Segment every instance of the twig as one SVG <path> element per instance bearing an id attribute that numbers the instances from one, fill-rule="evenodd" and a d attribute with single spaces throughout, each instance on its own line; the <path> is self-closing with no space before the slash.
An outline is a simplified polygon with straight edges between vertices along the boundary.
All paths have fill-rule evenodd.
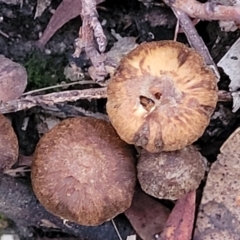
<path id="1" fill-rule="evenodd" d="M 0 34 L 7 38 L 9 38 L 9 35 L 4 32 L 1 30 L 0 29 Z"/>
<path id="2" fill-rule="evenodd" d="M 188 16 L 187 14 L 180 10 L 173 7 L 172 8 L 172 9 L 175 15 L 179 21 L 182 28 L 188 40 L 189 44 L 201 54 L 204 59 L 206 64 L 212 67 L 217 77 L 220 78 L 220 73 L 219 75 L 218 69 L 211 56 L 207 48 L 202 39 L 197 32 L 191 20 Z"/>
<path id="3" fill-rule="evenodd" d="M 30 96 L 23 97 L 19 99 L 0 103 L 0 113 L 4 114 L 7 113 L 14 112 L 31 108 L 35 106 L 41 106 L 45 108 L 48 106 L 52 106 L 58 103 L 71 102 L 78 101 L 76 100 L 83 99 L 96 99 L 107 98 L 107 89 L 108 88 L 105 87 L 101 88 L 97 88 L 81 90 L 73 90 L 60 92 L 56 92 L 44 95 Z M 225 102 L 232 101 L 232 97 L 230 92 L 224 91 L 219 91 L 218 94 L 218 101 Z"/>
<path id="4" fill-rule="evenodd" d="M 121 236 L 115 223 L 113 219 L 111 219 L 111 221 L 118 236 L 119 240 L 123 240 Z"/>
<path id="5" fill-rule="evenodd" d="M 239 23 L 240 21 L 240 7 L 238 6 L 231 6 L 217 5 L 217 3 L 213 1 L 208 1 L 205 3 L 201 3 L 195 0 L 164 0 L 164 1 L 168 6 L 173 7 L 184 12 L 188 15 L 193 18 L 198 18 L 204 20 L 214 20 L 231 21 L 235 21 Z"/>
<path id="6" fill-rule="evenodd" d="M 179 24 L 180 26 L 179 21 L 179 19 L 177 19 L 177 20 L 174 33 L 174 39 L 172 40 L 177 41 L 177 38 L 179 30 Z"/>
<path id="7" fill-rule="evenodd" d="M 74 90 L 59 92 L 52 93 L 44 95 L 32 96 L 27 96 L 16 100 L 5 102 L 0 103 L 0 113 L 7 113 L 14 112 L 26 109 L 28 109 L 35 106 L 53 105 L 57 103 L 61 103 L 69 101 L 70 102 L 76 101 L 80 99 L 94 99 L 107 98 L 106 88 L 94 88 L 92 89 L 78 90 Z"/>
<path id="8" fill-rule="evenodd" d="M 75 18 L 80 15 L 82 8 L 82 2 L 78 0 L 63 0 L 60 4 L 51 18 L 48 24 L 41 37 L 37 42 L 38 47 L 39 46 L 44 47 L 45 45 L 54 34 L 59 29 L 65 24 L 72 19 Z M 98 4 L 104 1 L 105 0 L 96 0 L 97 4 Z"/>
<path id="9" fill-rule="evenodd" d="M 23 93 L 21 96 L 31 95 L 31 94 L 40 92 L 52 89 L 64 87 L 67 87 L 79 84 L 81 85 L 86 84 L 95 84 L 95 82 L 93 81 L 80 81 L 76 82 L 70 83 L 65 83 L 52 86 L 47 87 L 34 90 Z"/>
<path id="10" fill-rule="evenodd" d="M 92 62 L 93 68 L 89 73 L 93 79 L 100 82 L 104 80 L 108 73 L 107 72 L 104 63 L 106 59 L 105 55 L 102 52 L 105 50 L 107 42 L 101 26 L 97 18 L 98 17 L 96 9 L 96 0 L 82 0 L 82 9 L 81 13 L 82 21 L 82 26 L 79 32 L 79 40 L 78 46 L 82 46 L 85 50 L 86 54 Z M 99 50 L 98 52 L 97 47 Z"/>

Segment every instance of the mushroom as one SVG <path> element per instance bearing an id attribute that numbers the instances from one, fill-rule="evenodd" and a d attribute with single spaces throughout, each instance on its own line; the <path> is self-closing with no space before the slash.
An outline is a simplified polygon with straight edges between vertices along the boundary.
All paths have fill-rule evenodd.
<path id="1" fill-rule="evenodd" d="M 186 193 L 197 189 L 201 181 L 204 177 L 205 171 L 205 166 L 204 162 L 206 162 L 205 158 L 197 151 L 195 147 L 191 146 L 188 146 L 183 149 L 171 152 L 150 153 L 143 149 L 137 166 L 138 178 L 142 189 L 148 194 L 157 198 L 164 199 L 168 199 L 175 200 L 179 198 Z"/>
<path id="2" fill-rule="evenodd" d="M 191 144 L 201 136 L 209 123 L 210 117 L 214 110 L 217 102 L 217 78 L 211 69 L 205 65 L 204 61 L 200 55 L 194 50 L 187 47 L 183 44 L 172 41 L 155 42 L 145 43 L 137 47 L 122 59 L 109 83 L 107 91 L 108 98 L 107 105 L 107 110 L 111 123 L 121 138 L 128 143 L 140 146 L 151 152 L 172 151 L 178 150 L 186 146 Z"/>
<path id="3" fill-rule="evenodd" d="M 19 149 L 17 137 L 12 127 L 10 122 L 4 115 L 0 114 L 0 171 L 3 171 L 12 167 L 17 160 L 18 156 L 18 151 Z"/>
<path id="4" fill-rule="evenodd" d="M 26 87 L 27 83 L 27 72 L 25 68 L 21 65 L 18 63 L 14 62 L 11 60 L 2 55 L 0 55 L 0 101 L 7 101 L 14 100 L 20 97 L 21 95 L 24 91 Z"/>
<path id="5" fill-rule="evenodd" d="M 105 121 L 88 117 L 79 117 L 64 120 L 54 127 L 41 138 L 36 148 L 32 165 L 32 170 L 31 177 L 34 192 L 42 205 L 50 212 L 55 215 L 78 224 L 91 226 L 98 225 L 113 218 L 120 213 L 124 212 L 131 204 L 133 196 L 136 179 L 135 160 L 131 146 L 122 141 L 110 123 Z"/>

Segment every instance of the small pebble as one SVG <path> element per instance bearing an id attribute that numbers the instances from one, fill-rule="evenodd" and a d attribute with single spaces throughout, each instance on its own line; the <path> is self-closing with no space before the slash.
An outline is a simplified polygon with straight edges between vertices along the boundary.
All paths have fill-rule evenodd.
<path id="1" fill-rule="evenodd" d="M 49 49 L 45 49 L 45 54 L 50 55 L 51 54 L 51 50 Z"/>

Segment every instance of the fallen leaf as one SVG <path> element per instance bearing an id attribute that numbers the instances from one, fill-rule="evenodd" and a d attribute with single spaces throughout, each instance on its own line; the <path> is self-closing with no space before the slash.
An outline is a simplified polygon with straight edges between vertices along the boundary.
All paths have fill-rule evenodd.
<path id="1" fill-rule="evenodd" d="M 4 174 L 6 174 L 13 177 L 22 177 L 26 176 L 26 173 L 29 173 L 31 171 L 30 168 L 29 168 L 26 166 L 20 166 L 22 167 L 18 167 L 13 169 L 4 170 Z"/>
<path id="2" fill-rule="evenodd" d="M 38 47 L 44 47 L 46 44 L 55 33 L 55 32 L 59 29 L 65 24 L 72 19 L 80 15 L 82 9 L 82 5 L 81 1 L 77 0 L 63 0 L 58 7 L 54 13 L 47 26 L 41 37 L 37 42 Z M 96 0 L 97 5 L 105 0 Z"/>
<path id="3" fill-rule="evenodd" d="M 130 208 L 125 211 L 125 214 L 131 223 L 133 227 L 139 236 L 144 240 L 152 240 L 157 238 L 154 236 L 158 236 L 164 227 L 166 221 L 171 211 L 156 200 L 143 192 L 141 189 L 137 189 L 135 192 L 132 204 Z"/>
<path id="4" fill-rule="evenodd" d="M 36 125 L 38 132 L 39 136 L 41 136 L 47 132 L 60 122 L 60 119 L 54 116 L 46 116 L 43 114 L 39 114 L 37 117 L 37 127 Z"/>
<path id="5" fill-rule="evenodd" d="M 117 40 L 117 42 L 115 42 L 112 48 L 106 54 L 106 65 L 107 70 L 110 74 L 112 76 L 121 59 L 127 54 L 139 45 L 136 42 L 136 38 L 134 37 L 122 37 L 118 34 L 114 33 L 114 35 Z"/>
<path id="6" fill-rule="evenodd" d="M 193 225 L 194 221 L 195 211 L 195 205 L 196 193 L 197 192 L 193 191 L 186 194 L 178 200 L 168 219 L 163 232 L 162 233 L 160 239 L 163 240 L 190 240 L 192 236 Z"/>

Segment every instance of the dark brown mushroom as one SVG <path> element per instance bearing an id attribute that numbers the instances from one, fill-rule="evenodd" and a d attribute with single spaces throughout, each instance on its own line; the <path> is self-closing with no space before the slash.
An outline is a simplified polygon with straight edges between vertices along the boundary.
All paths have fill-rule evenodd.
<path id="1" fill-rule="evenodd" d="M 134 144 L 142 147 L 151 152 L 172 151 L 180 149 L 191 144 L 201 136 L 209 123 L 210 117 L 214 110 L 217 102 L 217 78 L 211 69 L 205 65 L 204 61 L 200 55 L 194 50 L 187 47 L 183 44 L 172 41 L 163 41 L 157 42 L 145 43 L 137 47 L 122 59 L 114 75 L 109 82 L 107 93 L 108 95 L 107 110 L 110 120 L 120 137 L 129 144 Z"/>
<path id="2" fill-rule="evenodd" d="M 98 225 L 110 219 L 123 212 L 130 206 L 133 196 L 136 176 L 135 171 L 135 158 L 131 147 L 121 140 L 110 123 L 102 120 L 86 117 L 80 117 L 65 120 L 58 124 L 43 136 L 37 146 L 34 157 L 31 176 L 33 189 L 37 197 L 44 207 L 51 213 L 67 220 L 75 222 L 84 225 Z"/>
<path id="3" fill-rule="evenodd" d="M 12 167 L 17 160 L 18 156 L 19 147 L 18 144 L 18 140 L 16 135 L 12 127 L 10 122 L 4 115 L 0 114 L 0 171 L 3 171 Z"/>
<path id="4" fill-rule="evenodd" d="M 179 198 L 186 193 L 197 189 L 201 181 L 204 177 L 205 171 L 205 167 L 204 162 L 207 162 L 202 155 L 197 151 L 195 147 L 191 146 L 188 146 L 180 150 L 169 152 L 154 153 L 150 153 L 145 150 L 142 151 L 137 167 L 138 175 L 138 179 L 143 190 L 150 195 L 162 199 L 168 199 L 175 200 Z"/>
<path id="5" fill-rule="evenodd" d="M 25 68 L 21 65 L 18 63 L 14 62 L 11 60 L 2 55 L 0 55 L 0 101 L 6 101 L 18 99 L 24 91 L 26 87 L 27 83 L 27 72 Z"/>

